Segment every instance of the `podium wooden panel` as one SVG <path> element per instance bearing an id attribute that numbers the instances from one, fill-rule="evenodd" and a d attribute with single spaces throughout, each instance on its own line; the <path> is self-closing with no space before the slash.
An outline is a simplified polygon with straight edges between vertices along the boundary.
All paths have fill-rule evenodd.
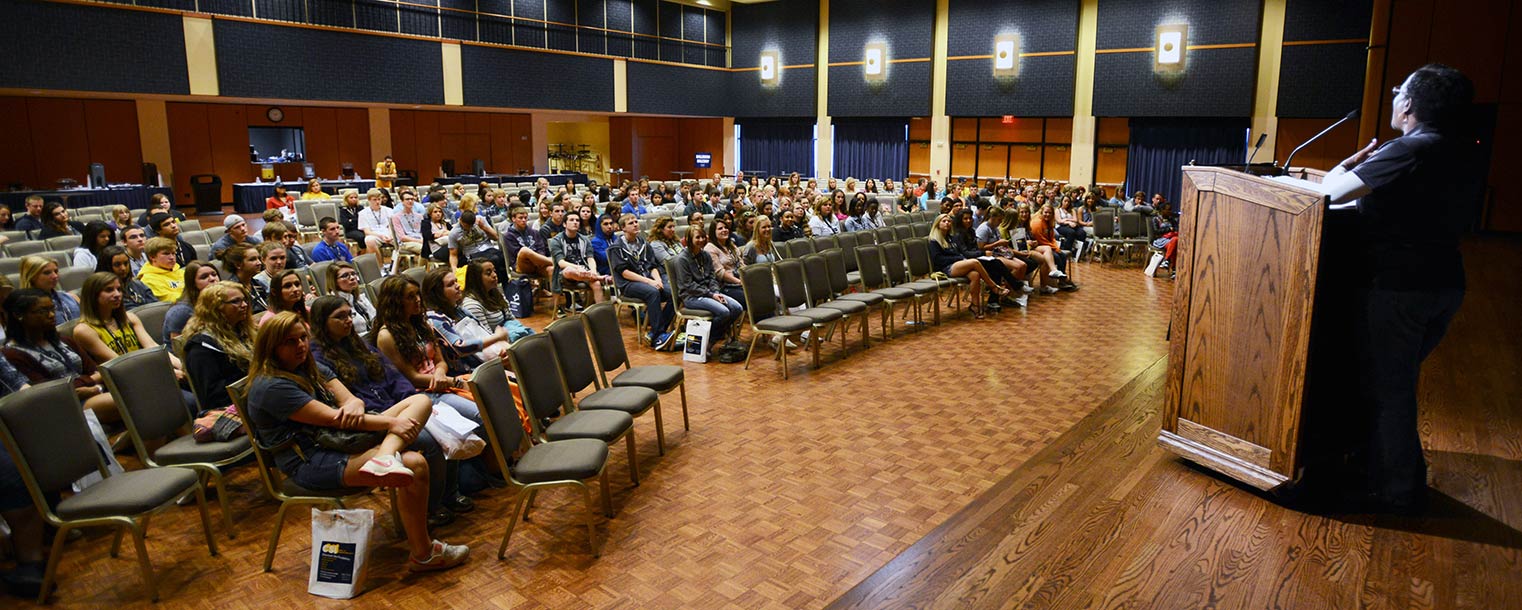
<path id="1" fill-rule="evenodd" d="M 1185 167 L 1169 359 L 1168 392 L 1159 442 L 1169 450 L 1220 473 L 1260 489 L 1268 490 L 1296 477 L 1302 420 L 1324 214 L 1323 196 L 1313 191 L 1224 168 Z"/>

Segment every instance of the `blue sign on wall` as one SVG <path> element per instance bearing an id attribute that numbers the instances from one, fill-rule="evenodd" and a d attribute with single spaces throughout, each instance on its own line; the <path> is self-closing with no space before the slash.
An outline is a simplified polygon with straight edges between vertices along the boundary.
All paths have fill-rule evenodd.
<path id="1" fill-rule="evenodd" d="M 711 168 L 711 153 L 703 152 L 695 153 L 695 168 Z"/>

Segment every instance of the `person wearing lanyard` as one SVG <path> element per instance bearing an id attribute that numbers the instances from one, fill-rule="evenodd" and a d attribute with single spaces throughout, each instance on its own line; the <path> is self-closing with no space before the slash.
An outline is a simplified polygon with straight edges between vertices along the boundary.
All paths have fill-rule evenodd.
<path id="1" fill-rule="evenodd" d="M 839 222 L 834 213 L 834 207 L 833 198 L 829 195 L 822 195 L 815 198 L 815 212 L 809 220 L 808 225 L 814 237 L 829 236 L 840 232 L 839 227 Z"/>
<path id="2" fill-rule="evenodd" d="M 1473 85 L 1458 69 L 1431 63 L 1413 72 L 1393 92 L 1391 126 L 1403 134 L 1379 147 L 1376 140 L 1343 161 L 1326 176 L 1321 187 L 1333 205 L 1355 200 L 1362 241 L 1361 303 L 1357 304 L 1357 382 L 1368 422 L 1366 470 L 1357 501 L 1365 508 L 1383 512 L 1414 513 L 1423 510 L 1427 493 L 1426 470 L 1418 427 L 1417 387 L 1421 364 L 1440 342 L 1465 296 L 1465 273 L 1459 247 L 1460 237 L 1477 215 L 1482 185 L 1477 147 L 1461 126 L 1472 105 Z"/>

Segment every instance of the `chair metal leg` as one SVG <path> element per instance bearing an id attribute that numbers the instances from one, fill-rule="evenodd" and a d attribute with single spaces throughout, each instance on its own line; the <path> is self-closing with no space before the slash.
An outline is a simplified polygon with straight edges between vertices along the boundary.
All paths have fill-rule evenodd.
<path id="1" fill-rule="evenodd" d="M 119 551 L 122 538 L 125 532 L 121 529 L 117 529 L 113 536 L 113 542 L 109 554 L 110 558 L 117 558 L 119 555 Z"/>
<path id="2" fill-rule="evenodd" d="M 787 347 L 786 343 L 788 336 L 786 335 L 781 335 L 781 340 L 778 346 L 779 357 L 781 364 L 784 380 L 788 380 Z"/>
<path id="3" fill-rule="evenodd" d="M 584 497 L 587 510 L 587 524 L 591 554 L 595 557 L 600 557 L 601 548 L 597 540 L 595 527 L 593 503 L 591 489 L 584 484 L 580 484 Z"/>
<path id="4" fill-rule="evenodd" d="M 663 417 L 661 405 L 659 397 L 654 407 L 655 424 L 657 429 L 658 455 L 665 456 L 664 445 L 664 440 Z"/>
<path id="5" fill-rule="evenodd" d="M 507 546 L 515 526 L 524 507 L 524 500 L 528 492 L 527 488 L 519 490 L 515 497 L 508 523 L 499 547 L 498 558 L 500 560 L 504 559 Z"/>
<path id="6" fill-rule="evenodd" d="M 62 555 L 67 534 L 74 528 L 65 524 L 56 533 L 52 547 L 45 570 L 40 592 L 36 602 L 40 605 L 45 604 L 56 575 L 56 571 Z M 118 541 L 120 533 L 118 528 Z M 113 551 L 112 557 L 116 556 Z"/>
<path id="7" fill-rule="evenodd" d="M 639 476 L 636 455 L 636 442 L 633 427 L 627 432 L 627 439 L 626 441 L 631 482 L 635 486 L 639 486 Z"/>
<path id="8" fill-rule="evenodd" d="M 687 396 L 685 390 L 685 378 L 679 384 L 679 390 L 682 402 L 682 412 L 683 416 L 684 430 L 690 430 L 690 423 L 688 413 Z"/>
<path id="9" fill-rule="evenodd" d="M 276 551 L 283 527 L 285 516 L 285 512 L 290 502 L 282 502 L 277 512 L 276 518 L 269 542 L 263 566 L 263 571 L 267 572 L 271 571 L 273 559 Z"/>
<path id="10" fill-rule="evenodd" d="M 529 487 L 527 490 L 527 496 L 524 500 L 523 504 L 522 521 L 531 521 L 531 512 L 534 500 L 536 499 L 538 488 L 536 487 Z"/>
<path id="11" fill-rule="evenodd" d="M 607 518 L 612 519 L 614 516 L 611 500 L 611 496 L 609 482 L 609 475 L 605 467 L 599 477 L 600 481 L 601 492 L 603 497 L 604 513 Z M 590 504 L 588 508 L 590 515 L 591 509 Z"/>
<path id="12" fill-rule="evenodd" d="M 222 477 L 219 470 L 214 467 L 203 471 L 203 481 L 210 481 L 215 483 L 222 517 L 223 525 L 226 530 L 229 539 L 235 538 L 234 526 L 230 516 L 230 510 L 227 498 L 228 494 Z"/>
<path id="13" fill-rule="evenodd" d="M 160 601 L 153 572 L 147 553 L 143 531 L 137 523 L 132 523 L 129 527 L 132 535 L 145 585 L 149 592 L 151 601 L 155 602 Z M 208 526 L 208 541 L 212 540 Z M 205 517 L 203 500 L 203 518 Z"/>
<path id="14" fill-rule="evenodd" d="M 198 480 L 196 485 L 195 492 L 197 499 L 197 504 L 204 532 L 209 550 L 211 556 L 217 556 L 218 552 L 211 529 L 210 522 L 204 488 Z M 224 507 L 224 516 L 226 515 Z"/>
<path id="15" fill-rule="evenodd" d="M 754 333 L 747 353 L 746 363 L 743 369 L 748 370 L 749 366 L 757 341 L 760 337 L 760 333 Z M 684 392 L 684 405 L 685 403 L 685 389 Z"/>
<path id="16" fill-rule="evenodd" d="M 405 534 L 400 514 L 396 488 L 387 488 L 387 489 L 392 508 L 391 513 L 392 526 L 395 534 L 399 537 L 405 537 Z M 429 476 L 439 476 L 432 473 Z"/>

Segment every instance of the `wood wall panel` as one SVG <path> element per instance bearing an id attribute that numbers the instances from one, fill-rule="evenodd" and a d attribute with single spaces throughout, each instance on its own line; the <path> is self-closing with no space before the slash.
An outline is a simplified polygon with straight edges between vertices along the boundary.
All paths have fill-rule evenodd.
<path id="1" fill-rule="evenodd" d="M 534 150 L 532 138 L 532 121 L 530 116 L 525 114 L 509 115 L 511 124 L 510 165 L 505 169 L 512 173 L 517 173 L 521 172 L 532 173 L 534 169 Z"/>
<path id="2" fill-rule="evenodd" d="M 418 173 L 420 182 L 427 182 L 438 173 L 443 156 L 441 152 L 440 123 L 442 116 L 449 113 L 425 111 L 414 112 L 415 118 L 415 157 L 417 165 L 411 169 L 415 169 Z"/>
<path id="3" fill-rule="evenodd" d="M 341 170 L 342 163 L 352 163 L 361 176 L 374 179 L 374 165 L 381 159 L 371 159 L 371 137 L 367 110 L 360 108 L 336 108 L 335 113 L 337 132 L 337 169 Z M 323 168 L 319 168 L 319 172 L 323 172 Z"/>
<path id="4" fill-rule="evenodd" d="M 41 188 L 50 188 L 60 178 L 72 178 L 84 184 L 90 159 L 84 113 L 83 100 L 34 98 L 27 101 L 27 105 L 35 167 L 35 178 Z"/>
<path id="5" fill-rule="evenodd" d="M 1050 180 L 1066 180 L 1070 173 L 1071 147 L 1065 144 L 1059 145 L 1050 145 L 1044 146 L 1044 155 L 1042 171 L 1042 176 Z"/>
<path id="6" fill-rule="evenodd" d="M 964 177 L 974 175 L 977 169 L 976 157 L 977 157 L 977 144 L 958 142 L 951 145 L 952 149 L 951 176 L 956 177 Z"/>
<path id="7" fill-rule="evenodd" d="M 609 117 L 610 167 L 628 169 L 633 179 L 646 176 L 653 180 L 674 180 L 673 171 L 692 171 L 692 178 L 713 173 L 724 166 L 723 120 L 718 118 Z M 700 171 L 694 167 L 695 152 L 708 152 L 712 154 L 712 168 Z"/>
<path id="8" fill-rule="evenodd" d="M 393 153 L 400 169 L 417 170 L 420 177 L 425 182 L 436 176 L 443 159 L 454 159 L 456 173 L 471 173 L 474 159 L 483 159 L 488 172 L 510 174 L 533 170 L 530 114 L 411 110 L 392 110 L 391 115 Z"/>
<path id="9" fill-rule="evenodd" d="M 695 172 L 689 178 L 696 178 L 708 176 L 724 167 L 723 118 L 692 118 L 690 119 L 677 119 L 678 147 L 675 170 Z M 695 155 L 699 152 L 711 153 L 711 167 L 704 169 L 695 167 Z M 675 178 L 671 176 L 664 176 L 660 179 L 666 180 Z"/>
<path id="10" fill-rule="evenodd" d="M 165 105 L 171 151 L 171 160 L 174 170 L 169 180 L 173 188 L 177 202 L 193 202 L 189 179 L 191 175 L 216 173 L 212 157 L 209 124 L 210 104 L 169 102 Z"/>
<path id="11" fill-rule="evenodd" d="M 210 137 L 211 154 L 215 173 L 222 180 L 222 201 L 232 201 L 232 184 L 239 182 L 252 182 L 257 174 L 256 166 L 250 162 L 248 133 L 250 106 L 213 104 L 208 108 L 208 133 Z M 262 120 L 264 115 L 262 107 L 253 107 L 255 117 Z M 194 201 L 187 197 L 181 201 Z M 298 176 L 281 176 L 290 179 Z"/>
<path id="12" fill-rule="evenodd" d="M 84 111 L 89 155 L 92 161 L 104 164 L 108 183 L 140 183 L 142 179 L 142 147 L 135 102 L 128 100 L 84 100 Z"/>
<path id="13" fill-rule="evenodd" d="M 334 110 L 328 107 L 317 107 L 304 110 L 301 124 L 304 130 L 305 147 L 307 162 L 313 163 L 315 172 L 321 177 L 335 177 L 338 172 L 338 132 Z M 330 166 L 333 171 L 327 171 Z"/>
<path id="14" fill-rule="evenodd" d="M 0 187 L 8 187 L 13 184 L 36 185 L 34 160 L 27 108 L 26 98 L 16 97 L 0 97 L 0 133 L 6 134 L 6 144 L 0 147 Z"/>
<path id="15" fill-rule="evenodd" d="M 406 170 L 415 170 L 419 167 L 416 149 L 415 122 L 415 112 L 407 110 L 392 110 L 389 114 L 389 119 L 391 126 L 392 155 L 399 169 Z"/>
<path id="16" fill-rule="evenodd" d="M 1035 179 L 1040 177 L 1041 169 L 1041 147 L 1037 145 L 1024 144 L 1010 146 L 1010 174 L 1013 179 L 1024 178 Z"/>

